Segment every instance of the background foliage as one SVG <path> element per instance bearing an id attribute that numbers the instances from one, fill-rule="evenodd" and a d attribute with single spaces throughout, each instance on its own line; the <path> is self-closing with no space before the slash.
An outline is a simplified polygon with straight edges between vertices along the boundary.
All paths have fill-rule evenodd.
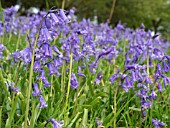
<path id="1" fill-rule="evenodd" d="M 108 21 L 109 16 L 111 11 L 112 3 L 113 2 L 115 1 L 115 5 L 113 15 L 110 24 L 114 26 L 120 21 L 123 23 L 127 23 L 127 27 L 135 28 L 139 27 L 142 22 L 146 27 L 146 29 L 151 29 L 156 32 L 162 32 L 164 36 L 168 39 L 168 36 L 170 32 L 170 1 L 168 0 L 117 0 L 85 0 L 87 1 L 81 0 L 65 0 L 65 8 L 66 10 L 71 8 L 74 7 L 78 10 L 76 10 L 76 15 L 77 15 L 79 19 L 86 18 L 94 19 L 94 15 L 98 17 L 98 21 L 99 23 Z M 9 0 L 11 1 L 2 0 L 1 2 L 3 7 L 5 8 L 10 6 L 13 5 L 19 4 L 23 8 L 27 9 L 31 7 L 37 7 L 41 9 L 41 10 L 45 9 L 49 9 L 50 7 L 55 6 L 60 9 L 62 5 L 62 0 L 28 0 L 30 1 L 24 0 Z"/>

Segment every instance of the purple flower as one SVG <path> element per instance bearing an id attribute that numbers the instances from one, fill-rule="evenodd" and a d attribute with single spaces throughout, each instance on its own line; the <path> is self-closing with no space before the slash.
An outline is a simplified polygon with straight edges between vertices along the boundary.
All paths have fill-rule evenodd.
<path id="1" fill-rule="evenodd" d="M 96 72 L 97 64 L 98 63 L 93 63 L 88 65 L 91 73 L 95 73 Z"/>
<path id="2" fill-rule="evenodd" d="M 50 44 L 46 43 L 43 43 L 40 48 L 41 52 L 43 53 L 44 57 L 48 57 L 53 58 L 52 51 L 52 47 L 51 49 Z"/>
<path id="3" fill-rule="evenodd" d="M 129 64 L 131 60 L 128 54 L 129 53 L 126 53 L 125 58 L 125 64 Z"/>
<path id="4" fill-rule="evenodd" d="M 67 23 L 69 22 L 69 20 L 65 14 L 62 8 L 61 10 L 60 8 L 59 13 L 60 15 L 63 20 Z"/>
<path id="5" fill-rule="evenodd" d="M 103 122 L 98 119 L 100 118 L 96 118 L 96 125 L 98 126 L 102 126 Z"/>
<path id="6" fill-rule="evenodd" d="M 0 51 L 2 51 L 6 50 L 6 47 L 2 44 L 0 42 Z"/>
<path id="7" fill-rule="evenodd" d="M 17 9 L 13 6 L 4 10 L 4 14 L 8 16 L 11 16 L 17 12 Z"/>
<path id="8" fill-rule="evenodd" d="M 114 82 L 119 76 L 117 73 L 113 75 L 110 77 L 110 80 L 113 85 L 114 83 Z"/>
<path id="9" fill-rule="evenodd" d="M 79 84 L 76 77 L 74 73 L 72 73 L 71 78 L 71 83 L 70 81 L 71 86 L 73 89 L 77 89 L 77 88 Z"/>
<path id="10" fill-rule="evenodd" d="M 151 107 L 152 105 L 152 103 L 147 101 L 141 101 L 142 110 L 145 110 Z"/>
<path id="11" fill-rule="evenodd" d="M 40 61 L 35 61 L 34 63 L 34 67 L 33 68 L 36 73 L 38 70 L 38 73 L 41 69 L 41 66 Z"/>
<path id="12" fill-rule="evenodd" d="M 85 77 L 87 76 L 81 73 L 76 74 L 81 77 L 87 78 Z"/>
<path id="13" fill-rule="evenodd" d="M 46 123 L 44 127 L 45 128 L 46 128 L 46 126 L 50 121 L 52 123 L 53 127 L 54 128 L 63 128 L 61 127 L 65 124 L 62 122 L 62 123 L 55 120 L 56 119 L 50 118 L 46 121 Z"/>
<path id="14" fill-rule="evenodd" d="M 107 55 L 113 51 L 114 49 L 115 48 L 111 47 L 109 48 L 103 52 L 100 53 L 95 61 L 96 64 L 100 58 L 105 55 Z"/>
<path id="15" fill-rule="evenodd" d="M 145 27 L 143 23 L 140 25 L 140 26 L 141 29 L 145 29 Z"/>
<path id="16" fill-rule="evenodd" d="M 45 102 L 44 97 L 40 95 L 39 98 L 40 105 L 39 108 L 46 108 L 48 106 Z"/>
<path id="17" fill-rule="evenodd" d="M 55 53 L 56 52 L 57 53 L 59 57 L 63 57 L 63 55 L 56 46 L 52 46 L 52 47 Z"/>
<path id="18" fill-rule="evenodd" d="M 38 81 L 40 79 L 44 80 L 42 79 L 46 79 L 45 75 L 45 71 L 44 70 L 40 70 L 39 76 L 37 76 Z"/>
<path id="19" fill-rule="evenodd" d="M 60 68 L 58 67 L 62 66 L 63 62 L 61 58 L 60 59 L 59 57 L 57 61 L 54 57 L 54 65 L 56 68 Z"/>
<path id="20" fill-rule="evenodd" d="M 95 85 L 98 85 L 103 77 L 102 72 L 100 71 L 97 76 L 96 80 L 94 82 Z"/>
<path id="21" fill-rule="evenodd" d="M 44 87 L 50 87 L 51 84 L 49 83 L 47 78 L 45 76 L 43 80 L 42 78 L 42 82 L 44 83 Z"/>
<path id="22" fill-rule="evenodd" d="M 168 72 L 170 69 L 165 60 L 163 63 L 163 70 L 164 72 Z"/>
<path id="23" fill-rule="evenodd" d="M 160 92 L 164 91 L 163 90 L 162 86 L 160 82 L 158 82 L 158 91 Z"/>
<path id="24" fill-rule="evenodd" d="M 43 28 L 42 31 L 42 32 L 44 36 L 46 41 L 51 41 L 52 39 L 50 34 L 47 28 Z"/>
<path id="25" fill-rule="evenodd" d="M 52 63 L 48 63 L 47 66 L 49 70 L 49 75 L 52 75 L 56 73 L 55 70 L 54 65 Z"/>
<path id="26" fill-rule="evenodd" d="M 50 13 L 50 16 L 55 23 L 59 23 L 59 19 L 57 17 L 54 13 Z"/>
<path id="27" fill-rule="evenodd" d="M 157 95 L 153 90 L 149 96 L 150 101 L 151 100 L 156 98 L 157 96 Z"/>
<path id="28" fill-rule="evenodd" d="M 25 63 L 23 64 L 27 64 L 31 62 L 32 58 L 32 52 L 30 48 L 25 48 L 25 49 L 19 52 L 19 56 L 20 54 L 21 60 Z"/>
<path id="29" fill-rule="evenodd" d="M 45 24 L 48 30 L 49 29 L 51 28 L 51 22 L 49 18 L 47 16 L 45 20 Z"/>
<path id="30" fill-rule="evenodd" d="M 20 88 L 14 88 L 13 86 L 12 90 L 13 92 L 18 93 L 20 92 Z"/>
<path id="31" fill-rule="evenodd" d="M 127 78 L 126 76 L 125 81 L 122 85 L 122 88 L 127 92 L 128 92 L 130 88 L 134 88 L 133 83 L 133 81 L 131 80 L 129 80 L 128 76 Z"/>
<path id="32" fill-rule="evenodd" d="M 156 128 L 158 128 L 166 126 L 166 124 L 157 119 L 154 119 L 153 117 L 152 122 L 153 126 Z"/>
<path id="33" fill-rule="evenodd" d="M 134 82 L 137 81 L 135 71 L 131 70 L 132 78 L 132 79 Z"/>
<path id="34" fill-rule="evenodd" d="M 32 94 L 34 97 L 38 96 L 42 94 L 42 90 L 41 92 L 38 88 L 38 84 L 36 83 L 34 83 L 34 92 L 32 92 Z"/>

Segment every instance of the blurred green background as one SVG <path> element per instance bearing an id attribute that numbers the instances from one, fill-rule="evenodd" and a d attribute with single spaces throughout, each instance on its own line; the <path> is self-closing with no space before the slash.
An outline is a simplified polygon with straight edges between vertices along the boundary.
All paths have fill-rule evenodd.
<path id="1" fill-rule="evenodd" d="M 105 22 L 109 20 L 110 21 L 110 25 L 115 26 L 120 20 L 122 24 L 123 23 L 127 23 L 125 24 L 129 27 L 134 28 L 140 27 L 141 22 L 145 24 L 146 30 L 150 29 L 156 33 L 161 32 L 164 37 L 169 40 L 170 40 L 170 36 L 169 38 L 170 32 L 170 0 L 1 0 L 2 7 L 4 8 L 17 5 L 20 5 L 20 10 L 21 14 L 26 14 L 26 10 L 30 8 L 31 7 L 36 7 L 40 9 L 41 10 L 47 10 L 53 6 L 55 6 L 58 8 L 63 8 L 67 10 L 71 9 L 73 7 L 77 8 L 76 9 L 76 15 L 79 20 L 83 18 L 90 18 L 92 21 L 97 15 L 97 19 L 98 23 Z"/>

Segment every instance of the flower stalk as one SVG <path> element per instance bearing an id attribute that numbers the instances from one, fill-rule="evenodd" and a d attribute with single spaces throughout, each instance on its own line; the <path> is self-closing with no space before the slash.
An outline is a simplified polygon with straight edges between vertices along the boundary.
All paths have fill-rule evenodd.
<path id="1" fill-rule="evenodd" d="M 35 49 L 40 35 L 41 27 L 42 29 L 42 24 L 44 20 L 48 14 L 48 12 L 44 18 L 43 16 L 42 22 L 41 20 L 37 35 L 36 36 L 36 37 L 33 48 L 32 49 L 32 58 L 30 70 L 29 80 L 29 84 L 28 89 L 26 95 L 27 96 L 26 105 L 25 117 L 24 128 L 27 128 L 27 122 L 28 118 L 29 106 L 30 98 L 32 86 L 33 76 L 33 69 L 35 57 Z"/>
<path id="2" fill-rule="evenodd" d="M 70 88 L 71 84 L 70 86 L 71 81 L 72 71 L 72 66 L 73 58 L 73 54 L 71 51 L 70 56 L 70 63 L 69 70 L 70 68 L 69 73 L 69 78 L 67 90 L 66 101 L 65 108 L 65 112 L 68 106 L 68 101 L 70 90 Z M 67 115 L 66 113 L 66 118 L 65 118 L 67 121 Z M 66 122 L 66 121 L 65 120 L 65 122 Z"/>

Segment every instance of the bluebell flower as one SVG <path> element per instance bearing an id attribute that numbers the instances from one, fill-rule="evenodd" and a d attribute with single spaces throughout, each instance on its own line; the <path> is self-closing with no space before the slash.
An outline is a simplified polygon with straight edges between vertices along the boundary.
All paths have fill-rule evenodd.
<path id="1" fill-rule="evenodd" d="M 59 12 L 60 15 L 63 20 L 67 23 L 69 22 L 69 20 L 66 15 L 64 11 L 62 10 L 64 9 L 60 9 Z"/>
<path id="2" fill-rule="evenodd" d="M 48 57 L 53 58 L 52 49 L 50 46 L 51 45 L 47 43 L 43 43 L 40 48 L 40 51 L 43 53 L 44 57 Z"/>
<path id="3" fill-rule="evenodd" d="M 86 75 L 82 73 L 78 73 L 77 75 L 81 77 L 87 78 L 86 77 Z"/>
<path id="4" fill-rule="evenodd" d="M 51 22 L 49 18 L 47 16 L 45 19 L 45 24 L 48 30 L 49 29 L 50 29 L 52 25 L 51 26 Z"/>
<path id="5" fill-rule="evenodd" d="M 146 117 L 147 113 L 144 109 L 142 112 L 142 117 Z"/>
<path id="6" fill-rule="evenodd" d="M 57 58 L 59 59 L 57 61 L 54 57 L 53 62 L 54 60 L 54 65 L 57 69 L 58 68 L 61 66 L 62 66 L 63 62 L 61 58 Z"/>
<path id="7" fill-rule="evenodd" d="M 124 83 L 123 82 L 122 87 L 127 93 L 129 90 L 129 89 L 134 88 L 133 83 L 132 79 L 131 81 L 128 77 L 126 77 Z"/>
<path id="8" fill-rule="evenodd" d="M 56 46 L 52 46 L 52 47 L 54 51 L 55 52 L 56 52 L 59 57 L 62 58 L 63 56 L 62 52 L 60 52 L 58 48 Z"/>
<path id="9" fill-rule="evenodd" d="M 43 34 L 45 38 L 45 41 L 52 41 L 51 35 L 50 34 L 47 28 L 43 28 L 42 31 Z"/>
<path id="10" fill-rule="evenodd" d="M 56 71 L 53 64 L 50 62 L 46 64 L 48 65 L 47 66 L 49 70 L 49 75 L 52 75 L 56 73 Z"/>
<path id="11" fill-rule="evenodd" d="M 50 16 L 54 22 L 58 24 L 59 23 L 59 19 L 57 17 L 54 13 L 50 13 Z"/>
<path id="12" fill-rule="evenodd" d="M 117 78 L 118 80 L 119 74 L 115 73 L 117 74 L 112 75 L 110 78 L 110 83 L 111 81 L 112 85 Z"/>
<path id="13" fill-rule="evenodd" d="M 154 119 L 153 117 L 152 122 L 153 126 L 156 128 L 158 128 L 166 126 L 166 124 L 157 119 Z"/>
<path id="14" fill-rule="evenodd" d="M 64 124 L 64 122 L 60 123 L 62 122 L 59 122 L 52 118 L 48 118 L 50 119 L 46 120 L 46 124 L 45 124 L 44 128 L 46 128 L 46 126 L 50 121 L 52 124 L 53 128 L 62 128 L 62 127 Z"/>
<path id="15" fill-rule="evenodd" d="M 42 80 L 42 81 L 44 85 L 44 87 L 50 87 L 51 84 L 49 83 L 47 78 L 45 76 Z"/>
<path id="16" fill-rule="evenodd" d="M 141 29 L 145 29 L 145 27 L 143 23 L 140 25 L 140 26 Z"/>
<path id="17" fill-rule="evenodd" d="M 35 96 L 40 96 L 42 93 L 43 92 L 38 89 L 38 84 L 36 83 L 34 83 L 33 89 L 34 87 L 34 92 L 32 92 L 32 94 L 35 98 Z"/>
<path id="18" fill-rule="evenodd" d="M 48 106 L 45 102 L 44 97 L 40 95 L 39 98 L 40 105 L 39 108 L 46 108 Z"/>
<path id="19" fill-rule="evenodd" d="M 137 81 L 135 71 L 131 70 L 132 78 L 132 79 L 134 82 Z"/>
<path id="20" fill-rule="evenodd" d="M 40 75 L 35 78 L 39 80 L 40 79 L 44 80 L 42 79 L 46 79 L 45 72 L 44 70 L 40 70 L 39 74 Z"/>
<path id="21" fill-rule="evenodd" d="M 12 91 L 16 93 L 19 93 L 20 92 L 20 88 L 12 87 Z"/>
<path id="22" fill-rule="evenodd" d="M 94 82 L 95 85 L 98 85 L 103 77 L 101 70 L 97 75 L 97 77 Z"/>
<path id="23" fill-rule="evenodd" d="M 158 86 L 158 92 L 162 92 L 163 90 L 162 85 L 159 81 L 158 84 L 157 88 Z"/>
<path id="24" fill-rule="evenodd" d="M 30 48 L 27 48 L 23 49 L 23 50 L 19 52 L 21 59 L 24 63 L 25 64 L 27 64 L 31 62 L 32 60 L 32 50 Z"/>
<path id="25" fill-rule="evenodd" d="M 152 103 L 147 101 L 141 101 L 142 110 L 145 110 L 151 107 L 152 105 Z"/>
<path id="26" fill-rule="evenodd" d="M 102 56 L 107 55 L 115 49 L 112 47 L 109 48 L 103 52 L 100 53 L 97 57 L 95 61 L 96 64 L 98 61 Z"/>
<path id="27" fill-rule="evenodd" d="M 35 61 L 34 63 L 34 67 L 33 68 L 36 73 L 38 70 L 38 73 L 41 69 L 41 66 L 40 61 Z"/>
<path id="28" fill-rule="evenodd" d="M 131 60 L 128 54 L 129 53 L 126 53 L 125 58 L 125 64 L 129 64 Z"/>
<path id="29" fill-rule="evenodd" d="M 163 61 L 163 70 L 164 72 L 168 72 L 170 69 L 170 68 L 167 64 L 166 61 Z"/>
<path id="30" fill-rule="evenodd" d="M 96 118 L 96 124 L 98 127 L 102 126 L 103 122 L 98 119 L 100 118 Z"/>
<path id="31" fill-rule="evenodd" d="M 73 89 L 77 89 L 77 88 L 79 84 L 77 80 L 76 75 L 73 73 L 72 72 L 71 79 L 71 83 L 70 81 L 71 86 Z"/>
<path id="32" fill-rule="evenodd" d="M 6 50 L 6 46 L 4 46 L 4 45 L 0 43 L 0 51 L 2 51 Z"/>
<path id="33" fill-rule="evenodd" d="M 156 95 L 155 91 L 152 91 L 150 95 L 149 94 L 149 99 L 152 100 L 156 98 L 157 97 L 157 93 Z"/>

